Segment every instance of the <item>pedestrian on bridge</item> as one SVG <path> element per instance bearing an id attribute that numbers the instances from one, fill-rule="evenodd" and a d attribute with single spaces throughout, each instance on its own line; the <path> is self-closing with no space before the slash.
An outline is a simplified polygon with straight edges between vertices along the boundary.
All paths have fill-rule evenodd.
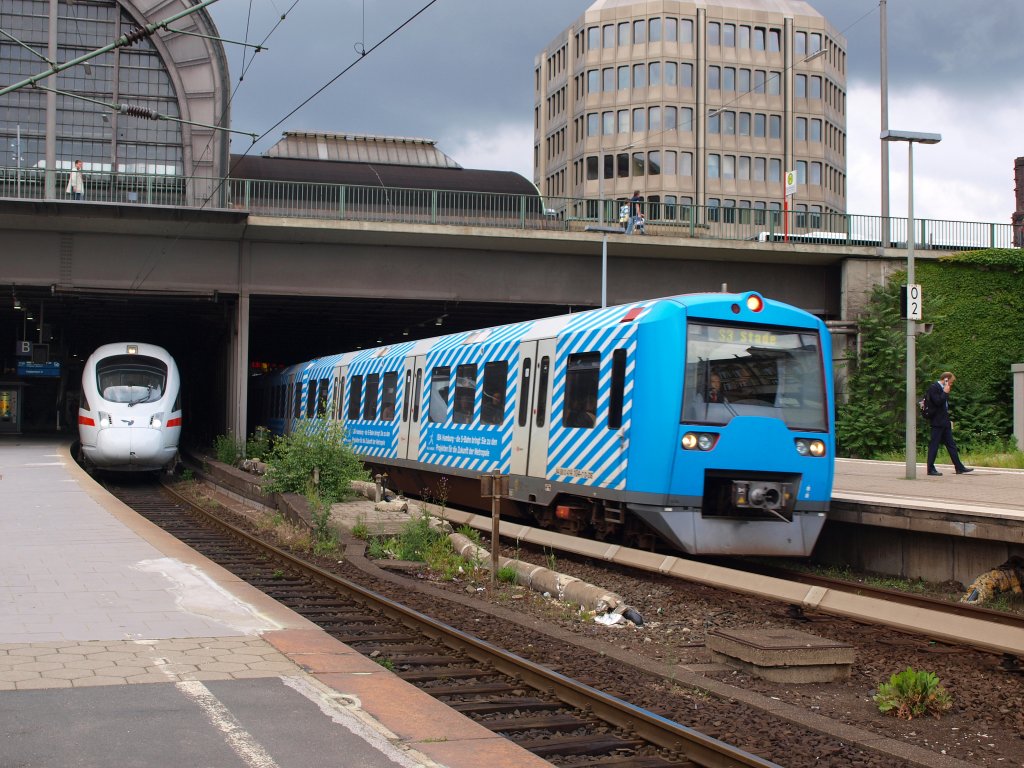
<path id="1" fill-rule="evenodd" d="M 948 394 L 957 377 L 951 372 L 947 371 L 942 373 L 939 379 L 930 385 L 926 395 L 931 412 L 931 435 L 927 457 L 927 475 L 940 477 L 942 473 L 935 468 L 935 461 L 940 443 L 946 447 L 957 474 L 964 474 L 974 470 L 965 466 L 960 459 L 957 446 L 952 433 L 953 422 L 950 417 L 948 405 Z"/>
<path id="2" fill-rule="evenodd" d="M 71 171 L 66 189 L 66 193 L 71 194 L 74 200 L 83 200 L 84 196 L 84 185 L 83 164 L 81 160 L 74 160 L 73 171 Z"/>
<path id="3" fill-rule="evenodd" d="M 639 190 L 635 190 L 629 201 L 629 217 L 627 223 L 625 234 L 633 234 L 635 228 L 638 220 L 642 215 L 642 199 Z"/>

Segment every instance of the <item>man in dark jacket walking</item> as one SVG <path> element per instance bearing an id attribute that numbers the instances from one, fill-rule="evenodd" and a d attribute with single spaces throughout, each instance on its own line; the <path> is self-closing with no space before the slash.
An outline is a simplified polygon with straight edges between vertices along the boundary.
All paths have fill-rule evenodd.
<path id="1" fill-rule="evenodd" d="M 935 461 L 940 443 L 946 447 L 957 474 L 962 474 L 974 471 L 961 462 L 952 432 L 952 424 L 948 408 L 948 395 L 952 385 L 956 378 L 952 372 L 942 372 L 940 379 L 929 386 L 926 397 L 931 408 L 931 435 L 927 457 L 927 475 L 940 477 L 942 473 L 936 470 Z"/>

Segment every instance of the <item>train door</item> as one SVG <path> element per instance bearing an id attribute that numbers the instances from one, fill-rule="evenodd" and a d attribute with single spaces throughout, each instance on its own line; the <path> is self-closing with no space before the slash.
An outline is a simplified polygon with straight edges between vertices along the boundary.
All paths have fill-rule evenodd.
<path id="1" fill-rule="evenodd" d="M 510 471 L 511 475 L 525 475 L 527 471 L 530 441 L 530 429 L 532 422 L 532 407 L 535 394 L 533 384 L 534 378 L 533 371 L 536 359 L 537 341 L 521 342 L 519 351 L 520 369 L 518 374 L 517 399 L 513 418 L 512 451 Z"/>
<path id="2" fill-rule="evenodd" d="M 528 452 L 527 474 L 533 477 L 547 477 L 548 445 L 556 340 L 551 338 L 538 341 L 535 355 L 534 372 L 532 387 L 533 391 L 533 401 L 531 405 L 530 434 Z"/>
<path id="3" fill-rule="evenodd" d="M 421 412 L 423 381 L 425 366 L 425 356 L 420 356 L 407 359 L 405 376 L 406 390 L 403 406 L 403 415 L 400 433 L 399 457 L 414 461 L 418 460 L 420 430 L 421 420 L 425 415 Z M 405 418 L 408 411 L 408 419 Z"/>
<path id="4" fill-rule="evenodd" d="M 347 370 L 347 366 L 338 365 L 334 368 L 332 376 L 333 376 L 331 400 L 331 413 L 330 418 L 335 421 L 343 421 L 345 417 L 345 386 Z"/>

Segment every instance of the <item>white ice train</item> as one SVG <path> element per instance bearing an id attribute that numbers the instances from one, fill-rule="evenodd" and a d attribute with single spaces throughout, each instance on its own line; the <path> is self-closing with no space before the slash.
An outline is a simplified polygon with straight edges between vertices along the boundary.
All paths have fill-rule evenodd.
<path id="1" fill-rule="evenodd" d="M 156 345 L 143 343 L 114 343 L 101 346 L 88 358 L 83 369 L 81 400 L 78 417 L 81 461 L 87 466 L 112 471 L 139 472 L 173 469 L 177 461 L 182 419 L 180 399 L 180 376 L 174 360 L 166 350 Z"/>

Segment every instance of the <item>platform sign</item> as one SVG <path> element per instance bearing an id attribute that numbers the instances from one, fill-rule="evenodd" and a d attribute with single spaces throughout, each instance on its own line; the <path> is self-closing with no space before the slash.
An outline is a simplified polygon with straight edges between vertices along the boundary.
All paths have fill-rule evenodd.
<path id="1" fill-rule="evenodd" d="M 900 299 L 901 317 L 904 319 L 921 321 L 922 317 L 923 301 L 921 286 L 920 284 L 902 285 L 900 291 Z"/>
<path id="2" fill-rule="evenodd" d="M 30 357 L 32 353 L 32 342 L 28 340 L 17 340 L 15 348 L 15 355 L 19 357 Z"/>

